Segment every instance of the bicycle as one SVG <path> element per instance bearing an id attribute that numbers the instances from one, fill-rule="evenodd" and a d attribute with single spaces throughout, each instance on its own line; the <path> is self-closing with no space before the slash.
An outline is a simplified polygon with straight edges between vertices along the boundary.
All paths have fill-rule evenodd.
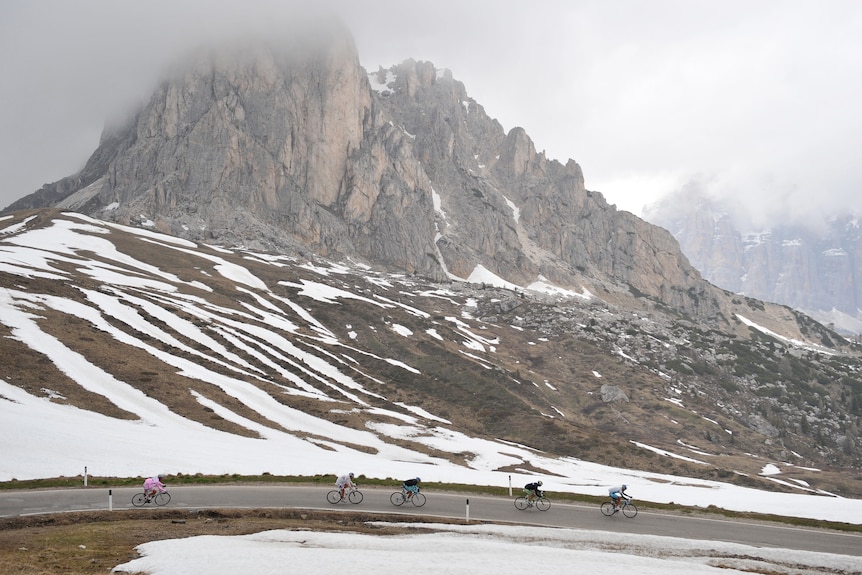
<path id="1" fill-rule="evenodd" d="M 546 511 L 551 507 L 551 503 L 544 495 L 530 501 L 526 496 L 519 496 L 514 501 L 515 507 L 520 510 L 525 510 L 534 506 L 541 511 Z"/>
<path id="2" fill-rule="evenodd" d="M 159 506 L 163 506 L 170 502 L 171 498 L 170 494 L 166 491 L 162 491 L 151 497 L 147 497 L 146 493 L 138 493 L 133 496 L 131 502 L 136 507 L 140 507 L 148 503 L 152 502 Z"/>
<path id="3" fill-rule="evenodd" d="M 616 511 L 621 510 L 626 517 L 633 518 L 637 515 L 638 511 L 636 505 L 632 503 L 630 499 L 623 499 L 620 503 L 620 507 L 616 508 L 615 507 L 613 500 L 603 502 L 600 507 L 601 511 L 605 516 L 612 516 Z"/>
<path id="4" fill-rule="evenodd" d="M 327 501 L 331 504 L 336 504 L 346 500 L 353 504 L 359 504 L 364 498 L 363 494 L 359 491 L 358 487 L 354 485 L 346 490 L 343 498 L 340 489 L 337 489 L 329 491 L 326 496 Z"/>
<path id="5" fill-rule="evenodd" d="M 392 493 L 390 497 L 390 501 L 393 505 L 398 506 L 402 505 L 407 501 L 412 501 L 413 505 L 417 507 L 423 506 L 426 502 L 426 497 L 418 491 L 411 492 L 403 488 L 400 491 Z"/>

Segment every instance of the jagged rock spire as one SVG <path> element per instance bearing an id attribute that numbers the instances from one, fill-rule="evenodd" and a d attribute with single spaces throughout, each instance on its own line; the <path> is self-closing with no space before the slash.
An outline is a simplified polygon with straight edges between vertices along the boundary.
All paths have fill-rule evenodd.
<path id="1" fill-rule="evenodd" d="M 503 129 L 449 72 L 412 59 L 369 76 L 361 66 L 351 35 L 340 25 L 274 41 L 242 42 L 199 52 L 173 70 L 125 127 L 107 132 L 85 171 L 40 191 L 29 203 L 58 206 L 129 224 L 151 224 L 162 231 L 194 240 L 271 249 L 309 250 L 327 256 L 348 255 L 390 268 L 438 279 L 468 278 L 479 265 L 514 285 L 525 286 L 542 276 L 566 289 L 587 290 L 607 300 L 645 296 L 697 316 L 715 315 L 721 297 L 688 263 L 670 234 L 606 203 L 601 194 L 587 191 L 579 164 L 548 159 L 521 128 Z"/>

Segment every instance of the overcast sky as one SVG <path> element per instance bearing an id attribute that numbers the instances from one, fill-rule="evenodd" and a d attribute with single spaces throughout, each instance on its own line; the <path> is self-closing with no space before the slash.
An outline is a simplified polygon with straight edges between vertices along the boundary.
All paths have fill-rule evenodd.
<path id="1" fill-rule="evenodd" d="M 353 33 L 363 66 L 370 71 L 412 58 L 447 68 L 507 131 L 520 125 L 551 159 L 576 159 L 583 169 L 588 189 L 602 192 L 611 203 L 640 215 L 643 205 L 687 185 L 750 204 L 752 210 L 812 212 L 825 209 L 862 211 L 862 2 L 854 0 L 535 0 L 432 0 L 318 0 L 311 2 L 284 0 L 149 0 L 142 2 L 111 0 L 4 0 L 0 5 L 0 206 L 5 206 L 42 186 L 79 170 L 95 148 L 104 124 L 150 94 L 165 66 L 200 42 L 231 32 L 288 25 L 296 10 L 325 6 L 336 10 Z"/>

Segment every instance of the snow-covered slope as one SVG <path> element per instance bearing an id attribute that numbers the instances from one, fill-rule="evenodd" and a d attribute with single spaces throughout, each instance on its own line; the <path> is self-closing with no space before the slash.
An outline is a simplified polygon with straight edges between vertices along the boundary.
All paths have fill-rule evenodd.
<path id="1" fill-rule="evenodd" d="M 569 407 L 563 407 L 567 382 L 515 377 L 501 369 L 510 363 L 533 373 L 521 360 L 539 361 L 534 348 L 552 349 L 548 338 L 525 334 L 524 326 L 492 324 L 475 319 L 476 292 L 454 285 L 427 286 L 408 277 L 379 274 L 358 263 L 338 264 L 203 246 L 152 232 L 107 224 L 76 214 L 51 214 L 11 223 L 0 231 L 0 271 L 6 279 L 0 289 L 3 364 L 0 376 L 0 480 L 76 475 L 127 476 L 167 473 L 314 475 L 350 471 L 375 478 L 421 476 L 423 480 L 485 485 L 519 484 L 539 475 L 549 490 L 604 495 L 609 484 L 628 483 L 640 499 L 859 522 L 862 501 L 833 497 L 801 482 L 779 480 L 798 494 L 770 493 L 711 480 L 614 468 L 525 444 L 489 430 L 498 416 L 481 412 L 507 400 L 505 388 L 489 388 L 482 378 L 501 379 L 534 405 L 521 416 L 530 425 L 564 425 Z M 683 442 L 676 451 L 623 440 L 634 451 L 647 451 L 698 466 L 714 456 Z M 795 466 L 754 460 L 762 476 L 773 477 Z M 589 388 L 599 391 L 604 375 L 590 364 Z M 466 382 L 442 379 L 448 371 L 457 372 Z M 490 393 L 471 404 L 468 395 Z M 448 366 L 433 365 L 442 357 L 450 357 Z"/>

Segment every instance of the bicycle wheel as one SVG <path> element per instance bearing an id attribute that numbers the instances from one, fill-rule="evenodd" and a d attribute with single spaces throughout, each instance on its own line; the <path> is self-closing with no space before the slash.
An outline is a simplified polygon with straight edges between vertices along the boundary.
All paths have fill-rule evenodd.
<path id="1" fill-rule="evenodd" d="M 146 501 L 146 497 L 144 493 L 138 493 L 133 496 L 131 501 L 134 506 L 139 507 L 145 505 Z"/>
<path id="2" fill-rule="evenodd" d="M 426 497 L 422 494 L 417 492 L 412 495 L 411 499 L 414 506 L 419 507 L 423 506 L 426 502 Z"/>
<path id="3" fill-rule="evenodd" d="M 545 497 L 541 497 L 536 500 L 535 505 L 538 509 L 542 511 L 546 511 L 550 508 L 551 504 L 549 500 Z"/>
<path id="4" fill-rule="evenodd" d="M 529 504 L 525 497 L 521 496 L 522 497 L 518 497 L 514 500 L 514 504 L 516 508 L 520 510 L 524 510 L 528 508 Z"/>
<path id="5" fill-rule="evenodd" d="M 349 502 L 355 504 L 359 504 L 363 499 L 363 495 L 360 491 L 356 490 L 350 492 L 347 498 L 348 498 Z"/>
<path id="6" fill-rule="evenodd" d="M 156 505 L 163 506 L 170 502 L 172 496 L 167 492 L 161 492 L 156 495 L 154 499 Z"/>
<path id="7" fill-rule="evenodd" d="M 338 504 L 341 500 L 341 495 L 339 490 L 332 490 L 327 493 L 326 497 L 327 501 L 331 504 Z"/>
<path id="8" fill-rule="evenodd" d="M 404 494 L 400 492 L 393 492 L 390 497 L 390 501 L 393 505 L 398 506 L 402 505 L 405 501 Z"/>
<path id="9" fill-rule="evenodd" d="M 613 503 L 609 501 L 606 501 L 601 504 L 601 511 L 604 515 L 608 516 L 613 515 L 614 511 L 614 507 Z"/>
<path id="10" fill-rule="evenodd" d="M 625 505 L 622 510 L 624 515 L 629 518 L 634 518 L 637 514 L 638 511 L 636 506 L 630 502 L 629 504 Z"/>

